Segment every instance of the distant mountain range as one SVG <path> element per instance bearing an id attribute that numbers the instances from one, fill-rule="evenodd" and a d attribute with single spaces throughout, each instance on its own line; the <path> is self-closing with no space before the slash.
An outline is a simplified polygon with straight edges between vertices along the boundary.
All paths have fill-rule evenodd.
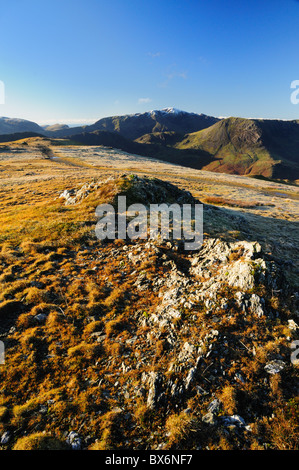
<path id="1" fill-rule="evenodd" d="M 101 145 L 117 148 L 127 152 L 152 157 L 190 167 L 219 172 L 253 176 L 262 176 L 275 179 L 299 180 L 299 120 L 292 121 L 238 118 L 233 117 L 222 119 L 202 114 L 190 113 L 171 108 L 143 113 L 103 118 L 91 125 L 72 128 L 66 125 L 60 124 L 42 127 L 33 122 L 19 119 L 0 118 L 0 135 L 27 132 L 37 133 L 53 138 L 67 138 L 74 142 L 86 145 Z"/>
<path id="2" fill-rule="evenodd" d="M 68 129 L 70 129 L 68 125 L 64 124 L 57 124 L 51 125 L 41 126 L 34 122 L 28 120 L 16 118 L 0 117 L 0 135 L 7 135 L 26 132 L 33 133 L 31 132 L 45 135 L 45 133 L 52 133 L 51 135 L 53 136 L 55 132 L 65 131 Z"/>
<path id="3" fill-rule="evenodd" d="M 44 133 L 44 128 L 43 128 L 34 122 L 22 119 L 4 117 L 0 117 L 0 135 L 4 135 L 18 133 L 27 132 Z"/>
<path id="4" fill-rule="evenodd" d="M 69 127 L 69 126 L 65 124 L 55 124 L 53 125 L 49 125 L 43 126 L 43 129 L 48 132 L 52 132 L 65 131 L 70 128 Z"/>
<path id="5" fill-rule="evenodd" d="M 91 125 L 77 127 L 73 128 L 56 130 L 51 136 L 62 137 L 69 136 L 83 132 L 105 131 L 117 133 L 130 140 L 134 140 L 146 134 L 157 132 L 174 131 L 183 134 L 198 131 L 210 126 L 219 121 L 220 119 L 202 114 L 190 113 L 178 110 L 174 108 L 164 108 L 166 109 L 135 114 L 109 117 L 103 118 Z"/>

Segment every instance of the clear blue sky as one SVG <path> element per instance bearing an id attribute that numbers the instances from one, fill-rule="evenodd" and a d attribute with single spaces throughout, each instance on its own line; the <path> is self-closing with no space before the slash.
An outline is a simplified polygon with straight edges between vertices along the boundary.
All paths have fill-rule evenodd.
<path id="1" fill-rule="evenodd" d="M 0 115 L 28 119 L 42 124 L 58 122 L 77 123 L 93 122 L 104 116 L 140 112 L 172 106 L 183 110 L 217 116 L 232 116 L 299 119 L 299 105 L 290 103 L 291 82 L 299 79 L 299 1 L 294 0 L 58 0 L 46 2 L 40 0 L 10 0 L 1 2 L 0 17 L 0 79 L 5 85 L 5 104 L 0 104 Z"/>

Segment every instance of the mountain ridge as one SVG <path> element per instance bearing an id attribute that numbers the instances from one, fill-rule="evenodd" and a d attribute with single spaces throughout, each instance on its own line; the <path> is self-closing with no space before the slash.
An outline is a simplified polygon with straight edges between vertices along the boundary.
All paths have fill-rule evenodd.
<path id="1" fill-rule="evenodd" d="M 54 133 L 47 133 L 48 136 L 61 137 L 66 137 L 83 132 L 103 131 L 114 132 L 128 139 L 134 140 L 145 134 L 157 131 L 171 131 L 184 133 L 194 132 L 205 128 L 217 122 L 220 119 L 203 114 L 191 113 L 179 110 L 175 108 L 165 108 L 161 110 L 155 110 L 142 113 L 129 114 L 106 117 L 100 119 L 91 125 L 59 130 Z"/>
<path id="2" fill-rule="evenodd" d="M 63 124 L 41 127 L 36 123 L 20 119 L 0 118 L 0 135 L 27 132 L 34 132 L 50 138 L 60 138 L 69 139 L 83 145 L 101 145 L 117 148 L 127 152 L 155 158 L 188 167 L 210 171 L 271 178 L 281 180 L 297 181 L 299 177 L 299 120 L 256 119 L 237 117 L 217 118 L 203 114 L 191 113 L 173 107 L 139 113 L 101 118 L 93 124 L 71 128 Z"/>
<path id="3" fill-rule="evenodd" d="M 0 135 L 6 135 L 15 133 L 28 132 L 35 132 L 40 134 L 44 133 L 44 129 L 36 123 L 25 119 L 17 118 L 11 118 L 2 116 L 0 119 Z"/>
<path id="4" fill-rule="evenodd" d="M 180 142 L 175 144 L 175 148 L 203 150 L 212 156 L 213 162 L 203 169 L 240 174 L 257 175 L 268 177 L 292 179 L 297 180 L 299 176 L 299 121 L 262 120 L 231 117 L 227 118 L 204 130 L 189 134 Z"/>
<path id="5" fill-rule="evenodd" d="M 212 125 L 198 131 L 187 133 L 154 128 L 154 132 L 144 134 L 134 140 L 124 137 L 120 128 L 118 132 L 114 132 L 107 126 L 105 130 L 93 130 L 72 136 L 71 138 L 87 145 L 105 145 L 109 133 L 109 145 L 113 147 L 113 137 L 117 148 L 144 156 L 154 157 L 163 160 L 197 169 L 242 175 L 259 176 L 276 179 L 294 181 L 299 180 L 299 124 L 298 120 L 288 121 L 252 119 L 235 117 L 230 117 L 218 121 Z M 106 139 L 103 138 L 107 132 Z M 134 119 L 139 119 L 136 115 Z"/>

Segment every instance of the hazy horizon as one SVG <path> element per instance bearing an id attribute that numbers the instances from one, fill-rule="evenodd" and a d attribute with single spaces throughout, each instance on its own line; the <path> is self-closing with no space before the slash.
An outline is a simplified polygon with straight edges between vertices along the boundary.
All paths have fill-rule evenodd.
<path id="1" fill-rule="evenodd" d="M 74 127 L 78 127 L 91 125 L 95 123 L 99 120 L 103 118 L 107 118 L 112 117 L 118 115 L 108 115 L 106 116 L 102 116 L 98 118 L 82 120 L 77 119 L 71 120 L 66 119 L 64 120 L 51 120 L 46 122 L 42 121 L 40 122 L 36 120 L 32 119 L 28 120 L 37 124 L 42 127 L 48 126 L 59 125 L 67 125 L 71 128 Z M 288 121 L 299 120 L 295 118 L 293 119 L 268 118 L 257 116 L 246 116 L 241 115 L 237 116 L 211 116 L 220 119 L 227 119 L 231 117 L 236 118 L 250 119 L 259 120 L 277 120 Z M 0 119 L 4 118 L 11 119 L 22 119 L 26 120 L 28 119 L 17 116 L 0 116 Z M 128 115 L 139 114 L 137 113 L 123 113 L 118 116 Z M 148 110 L 143 112 L 140 114 L 144 114 L 153 111 L 160 111 L 158 110 Z M 201 113 L 195 113 L 200 115 Z M 185 111 L 184 109 L 180 111 Z M 207 113 L 202 113 L 203 115 Z M 194 113 L 192 110 L 191 113 Z"/>

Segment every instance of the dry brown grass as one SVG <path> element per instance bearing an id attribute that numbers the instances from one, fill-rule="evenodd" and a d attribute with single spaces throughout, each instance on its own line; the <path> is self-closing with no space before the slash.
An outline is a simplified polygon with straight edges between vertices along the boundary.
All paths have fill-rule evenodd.
<path id="1" fill-rule="evenodd" d="M 177 349 L 168 348 L 166 330 L 157 335 L 149 320 L 162 299 L 149 288 L 140 292 L 135 287 L 136 273 L 145 272 L 147 280 L 168 278 L 171 268 L 163 266 L 154 254 L 137 265 L 127 260 L 121 239 L 109 244 L 99 244 L 93 235 L 94 210 L 99 201 L 112 200 L 117 189 L 112 183 L 77 206 L 64 206 L 63 201 L 55 198 L 66 188 L 77 187 L 80 183 L 118 173 L 120 169 L 97 170 L 86 166 L 74 166 L 46 160 L 39 154 L 28 153 L 5 161 L 1 160 L 0 205 L 1 214 L 0 253 L 0 313 L 18 309 L 17 321 L 9 337 L 10 347 L 5 366 L 1 371 L 1 386 L 0 433 L 12 425 L 16 439 L 26 432 L 28 439 L 15 445 L 36 449 L 40 441 L 30 438 L 33 429 L 40 429 L 60 439 L 72 428 L 91 438 L 93 449 L 123 448 L 129 445 L 153 447 L 164 441 L 166 447 L 193 448 L 200 442 L 204 446 L 227 449 L 236 448 L 239 444 L 220 434 L 211 434 L 210 429 L 198 429 L 197 416 L 204 414 L 213 394 L 221 399 L 225 413 L 241 412 L 245 400 L 248 416 L 254 416 L 264 377 L 263 369 L 271 354 L 282 354 L 290 331 L 283 325 L 273 325 L 265 318 L 257 319 L 231 305 L 228 310 L 218 313 L 219 321 L 215 324 L 199 302 L 190 312 L 186 310 L 181 320 L 173 324 Z M 216 328 L 228 341 L 225 360 L 218 357 L 205 358 L 199 379 L 202 387 L 210 389 L 208 397 L 197 395 L 190 398 L 197 418 L 170 407 L 166 414 L 150 412 L 146 406 L 146 393 L 142 395 L 141 375 L 150 371 L 168 371 L 169 364 L 176 364 L 177 353 L 184 342 L 196 337 L 196 345 L 210 328 Z M 247 438 L 246 445 L 259 448 L 261 436 L 273 448 L 295 448 L 298 422 L 297 403 L 286 406 L 288 389 L 274 377 L 263 390 L 273 402 L 267 412 L 277 417 L 272 421 L 267 420 L 260 409 L 260 431 Z M 207 173 L 183 172 L 172 168 L 167 174 L 167 179 L 201 195 L 224 190 L 224 199 L 234 200 L 230 194 L 233 187 L 223 183 L 232 182 L 231 177 L 215 176 L 215 180 L 206 180 Z M 295 243 L 292 226 L 260 217 L 265 206 L 247 208 L 260 218 L 249 219 L 253 233 L 269 234 L 277 243 L 278 235 Z M 235 227 L 228 226 L 221 208 L 207 222 L 206 233 L 226 234 Z M 146 167 L 139 162 L 139 172 L 165 177 L 167 164 Z M 226 373 L 216 385 L 209 378 L 209 372 L 222 366 Z M 188 268 L 188 256 L 172 254 L 172 259 L 184 269 Z M 271 293 L 267 301 L 273 309 L 281 311 L 280 300 Z M 234 292 L 225 290 L 217 294 L 232 303 Z M 245 384 L 235 383 L 234 378 L 237 371 L 246 379 Z M 34 318 L 39 313 L 46 314 L 46 320 L 39 325 Z M 107 338 L 99 344 L 95 332 L 103 332 Z M 286 370 L 288 386 L 294 379 L 293 372 Z M 232 255 L 232 262 L 243 255 L 240 251 Z M 184 378 L 184 371 L 178 370 L 176 379 Z M 207 343 L 201 348 L 205 356 L 209 351 Z M 40 414 L 40 405 L 47 407 L 47 413 Z M 119 250 L 112 257 L 111 250 Z M 234 237 L 241 237 L 241 230 Z M 251 197 L 256 201 L 254 190 Z M 235 393 L 241 388 L 241 395 Z"/>
<path id="2" fill-rule="evenodd" d="M 235 200 L 227 198 L 221 197 L 212 196 L 208 196 L 204 198 L 204 202 L 208 204 L 221 205 L 225 206 L 242 208 L 249 209 L 264 206 L 264 204 L 256 200 L 254 201 L 248 201 L 248 202 L 241 200 Z"/>
<path id="3" fill-rule="evenodd" d="M 166 429 L 168 437 L 168 441 L 167 448 L 182 448 L 188 439 L 189 439 L 191 434 L 196 432 L 198 427 L 198 423 L 191 414 L 187 414 L 184 412 L 177 414 L 173 414 L 168 417 L 165 424 Z"/>
<path id="4" fill-rule="evenodd" d="M 67 445 L 62 441 L 53 437 L 50 435 L 46 435 L 42 433 L 35 433 L 28 436 L 19 439 L 14 445 L 13 450 L 18 451 L 31 451 L 42 450 L 47 451 L 66 450 L 68 449 Z"/>
<path id="5" fill-rule="evenodd" d="M 226 385 L 222 390 L 219 398 L 222 404 L 224 413 L 229 414 L 227 415 L 232 415 L 236 414 L 238 406 L 237 405 L 237 397 L 236 388 L 230 385 Z"/>

